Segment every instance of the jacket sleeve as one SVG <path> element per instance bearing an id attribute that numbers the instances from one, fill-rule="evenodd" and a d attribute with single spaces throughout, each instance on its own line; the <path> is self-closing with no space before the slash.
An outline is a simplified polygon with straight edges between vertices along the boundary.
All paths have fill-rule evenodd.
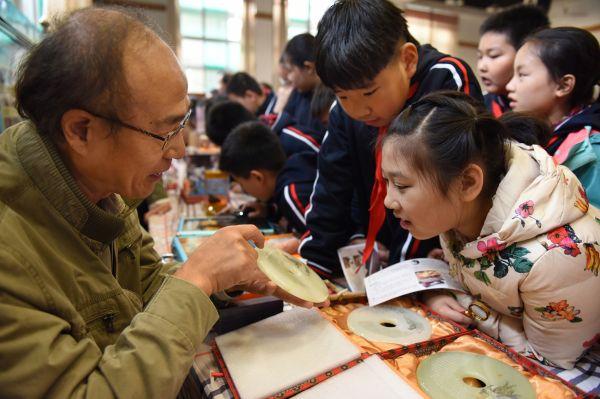
<path id="1" fill-rule="evenodd" d="M 492 337 L 499 340 L 516 351 L 535 358 L 547 364 L 569 369 L 573 368 L 576 361 L 593 342 L 600 330 L 600 307 L 597 300 L 597 293 L 600 289 L 600 278 L 593 273 L 593 266 L 600 264 L 600 246 L 580 242 L 570 254 L 566 254 L 564 249 L 557 247 L 544 252 L 535 262 L 528 274 L 520 281 L 518 294 L 522 304 L 522 309 L 514 309 L 518 314 L 523 313 L 520 317 L 509 316 L 492 309 L 487 320 L 477 323 L 477 328 Z M 440 241 L 446 257 L 450 262 L 455 271 L 462 267 L 449 249 L 446 241 L 441 237 Z M 465 309 L 474 299 L 468 294 L 459 294 L 457 299 Z M 457 278 L 462 282 L 462 275 L 458 272 Z"/>
<path id="2" fill-rule="evenodd" d="M 351 214 L 352 222 L 354 226 L 352 234 L 349 239 L 350 241 L 356 239 L 366 239 L 366 234 L 367 232 L 361 220 L 360 208 L 356 192 L 354 193 L 352 198 L 351 205 Z"/>
<path id="3" fill-rule="evenodd" d="M 302 184 L 291 183 L 283 187 L 283 195 L 278 200 L 277 206 L 281 216 L 285 217 L 288 222 L 290 227 L 297 233 L 302 234 L 306 231 L 306 220 L 304 215 L 307 203 L 306 193 L 302 192 Z"/>
<path id="4" fill-rule="evenodd" d="M 522 282 L 520 287 L 521 295 L 524 305 L 523 321 L 524 331 L 531 348 L 548 362 L 564 368 L 572 368 L 577 360 L 591 343 L 600 330 L 600 306 L 598 305 L 597 294 L 600 290 L 600 279 L 588 268 L 588 264 L 600 261 L 600 246 L 594 244 L 578 243 L 577 249 L 567 254 L 565 250 L 559 247 L 549 250 L 535 263 L 529 274 Z"/>
<path id="5" fill-rule="evenodd" d="M 283 111 L 279 114 L 272 127 L 272 131 L 279 135 L 284 127 L 297 123 L 294 116 L 296 113 L 296 109 L 298 105 L 298 92 L 295 90 L 293 90 L 288 99 Z"/>
<path id="6" fill-rule="evenodd" d="M 0 252 L 0 267 L 3 277 L 0 281 L 0 357 L 0 385 L 3 397 L 48 398 L 175 398 L 189 370 L 194 356 L 207 333 L 217 319 L 217 313 L 207 296 L 193 285 L 171 276 L 166 276 L 157 292 L 144 311 L 136 315 L 129 326 L 125 328 L 114 344 L 106 347 L 103 353 L 87 334 L 80 339 L 74 337 L 71 325 L 60 314 L 68 310 L 58 309 L 51 286 L 40 283 L 41 279 L 34 268 L 19 256 L 4 249 Z"/>
<path id="7" fill-rule="evenodd" d="M 151 236 L 147 231 L 140 227 L 142 234 L 140 252 L 140 276 L 142 287 L 142 295 L 144 306 L 148 303 L 157 291 L 162 283 L 164 274 L 172 272 L 180 265 L 175 262 L 171 262 L 163 263 L 162 259 L 154 248 L 154 242 Z"/>
<path id="8" fill-rule="evenodd" d="M 421 94 L 414 98 L 419 98 L 428 93 L 443 90 L 457 90 L 465 93 L 482 102 L 484 101 L 478 82 L 476 78 L 468 64 L 460 59 L 452 57 L 444 57 L 431 67 L 429 71 L 421 83 L 421 87 L 418 89 Z"/>
<path id="9" fill-rule="evenodd" d="M 583 130 L 588 137 L 577 144 L 566 144 L 565 148 L 559 147 L 559 151 L 568 155 L 562 164 L 570 169 L 577 177 L 581 182 L 585 189 L 590 203 L 600 209 L 600 133 L 589 126 Z M 581 134 L 582 132 L 573 132 L 573 136 Z M 556 154 L 554 158 L 561 163 Z"/>
<path id="10" fill-rule="evenodd" d="M 312 136 L 293 126 L 287 126 L 282 129 L 279 138 L 286 155 L 289 157 L 295 154 L 307 151 L 310 152 L 318 153 L 320 148 L 320 143 Z"/>
<path id="11" fill-rule="evenodd" d="M 338 261 L 337 249 L 346 244 L 354 229 L 354 224 L 352 220 L 351 206 L 354 188 L 353 183 L 354 177 L 349 138 L 342 121 L 342 111 L 340 106 L 336 105 L 330 116 L 329 123 L 329 129 L 324 138 L 318 158 L 318 171 L 310 203 L 305 215 L 309 234 L 302 240 L 299 251 L 302 257 L 307 259 L 309 265 L 318 270 L 328 273 L 340 272 L 341 268 Z"/>

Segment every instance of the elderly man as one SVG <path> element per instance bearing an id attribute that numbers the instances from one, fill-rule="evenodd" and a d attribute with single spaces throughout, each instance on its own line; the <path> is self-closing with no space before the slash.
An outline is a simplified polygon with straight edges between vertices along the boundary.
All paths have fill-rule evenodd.
<path id="1" fill-rule="evenodd" d="M 189 117 L 186 80 L 171 49 L 141 22 L 117 10 L 89 9 L 74 13 L 29 53 L 19 72 L 16 93 L 19 111 L 28 119 L 0 134 L 0 397 L 88 397 L 167 398 L 176 396 L 201 342 L 218 317 L 208 295 L 234 287 L 278 295 L 304 306 L 312 305 L 285 295 L 257 269 L 255 252 L 247 240 L 262 245 L 263 238 L 254 226 L 245 226 L 223 229 L 208 240 L 178 269 L 162 264 L 147 233 L 140 228 L 133 203 L 120 198 L 142 198 L 150 194 L 173 158 L 183 157 L 184 145 L 181 130 Z"/>

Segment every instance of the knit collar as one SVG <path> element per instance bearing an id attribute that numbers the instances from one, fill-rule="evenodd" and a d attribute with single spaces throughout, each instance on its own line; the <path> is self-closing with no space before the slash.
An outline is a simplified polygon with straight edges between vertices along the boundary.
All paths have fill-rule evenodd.
<path id="1" fill-rule="evenodd" d="M 102 201 L 102 208 L 96 204 L 92 203 L 83 193 L 65 164 L 58 150 L 49 137 L 38 134 L 31 122 L 24 122 L 22 132 L 16 137 L 16 150 L 23 167 L 36 186 L 53 207 L 76 229 L 86 236 L 93 240 L 108 244 L 118 237 L 122 232 L 125 226 L 125 219 L 135 207 L 129 206 L 115 193 Z"/>

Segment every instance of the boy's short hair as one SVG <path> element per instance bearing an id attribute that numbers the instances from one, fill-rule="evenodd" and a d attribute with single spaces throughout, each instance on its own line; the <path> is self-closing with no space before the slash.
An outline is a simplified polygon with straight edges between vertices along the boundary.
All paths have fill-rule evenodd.
<path id="1" fill-rule="evenodd" d="M 517 5 L 492 15 L 485 20 L 480 28 L 480 35 L 490 32 L 502 33 L 507 36 L 508 41 L 515 49 L 519 49 L 527 36 L 541 29 L 549 27 L 550 23 L 545 11 L 539 7 L 531 5 Z"/>
<path id="2" fill-rule="evenodd" d="M 226 94 L 233 94 L 242 98 L 248 90 L 249 90 L 259 95 L 263 93 L 260 84 L 252 76 L 245 72 L 238 72 L 233 75 L 230 78 L 226 88 Z"/>
<path id="3" fill-rule="evenodd" d="M 220 82 L 225 86 L 227 86 L 231 78 L 232 74 L 228 72 L 223 72 L 221 76 Z"/>
<path id="4" fill-rule="evenodd" d="M 234 128 L 244 122 L 256 120 L 256 117 L 240 104 L 232 101 L 221 101 L 211 107 L 206 118 L 206 133 L 210 140 L 215 144 L 221 146 L 225 140 L 225 139 Z"/>
<path id="5" fill-rule="evenodd" d="M 330 88 L 347 90 L 364 88 L 391 62 L 396 53 L 398 45 L 409 42 L 419 45 L 409 32 L 406 20 L 402 15 L 402 11 L 388 0 L 337 0 L 325 13 L 318 25 L 318 32 L 316 36 L 316 70 L 322 82 Z"/>
<path id="6" fill-rule="evenodd" d="M 268 127 L 258 122 L 246 122 L 235 128 L 227 137 L 222 145 L 220 159 L 219 168 L 224 171 L 236 176 L 247 178 L 252 170 L 266 170 L 278 173 L 284 166 L 286 159 L 284 151 L 276 134 L 271 131 Z"/>

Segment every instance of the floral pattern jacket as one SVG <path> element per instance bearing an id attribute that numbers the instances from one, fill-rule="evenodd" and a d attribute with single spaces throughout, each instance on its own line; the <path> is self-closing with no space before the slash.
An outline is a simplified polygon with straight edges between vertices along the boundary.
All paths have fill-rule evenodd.
<path id="1" fill-rule="evenodd" d="M 478 324 L 478 328 L 517 350 L 549 364 L 571 369 L 579 357 L 598 340 L 600 331 L 600 211 L 590 205 L 580 182 L 570 170 L 554 163 L 552 158 L 540 147 L 511 143 L 506 146 L 508 169 L 493 199 L 493 205 L 487 216 L 479 238 L 471 242 L 464 242 L 453 232 L 443 234 L 440 239 L 453 276 L 458 279 L 470 295 L 469 300 L 478 299 L 493 309 L 490 318 Z"/>

